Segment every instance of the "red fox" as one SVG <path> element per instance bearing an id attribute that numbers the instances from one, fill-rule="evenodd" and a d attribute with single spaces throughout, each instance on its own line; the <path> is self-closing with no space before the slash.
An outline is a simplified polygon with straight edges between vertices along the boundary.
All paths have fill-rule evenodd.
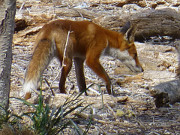
<path id="1" fill-rule="evenodd" d="M 137 54 L 136 48 L 134 44 L 134 38 L 135 28 L 130 26 L 132 25 L 128 21 L 122 29 L 120 33 L 102 28 L 96 24 L 88 21 L 80 21 L 60 20 L 56 20 L 44 25 L 38 34 L 36 40 L 35 44 L 36 46 L 33 55 L 26 72 L 24 85 L 23 86 L 23 90 L 25 94 L 25 99 L 30 99 L 32 91 L 37 89 L 39 79 L 45 69 L 53 57 L 57 57 L 62 65 L 64 61 L 64 65 L 61 69 L 61 73 L 59 85 L 59 89 L 61 93 L 66 93 L 65 88 L 65 84 L 66 78 L 71 69 L 72 65 L 72 59 L 74 60 L 77 83 L 79 90 L 82 91 L 86 89 L 86 84 L 85 82 L 83 62 L 86 61 L 87 66 L 93 70 L 97 75 L 105 81 L 106 87 L 108 94 L 112 94 L 114 93 L 112 88 L 110 79 L 108 75 L 100 63 L 99 59 L 101 55 L 106 55 L 111 56 L 118 59 L 134 72 L 143 72 L 143 69 L 138 59 Z M 66 40 L 68 35 L 69 37 L 68 41 Z"/>

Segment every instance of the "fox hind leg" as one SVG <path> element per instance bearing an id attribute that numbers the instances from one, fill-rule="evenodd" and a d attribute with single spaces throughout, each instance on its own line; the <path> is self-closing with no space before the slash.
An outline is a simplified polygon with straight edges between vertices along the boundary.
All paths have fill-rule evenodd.
<path id="1" fill-rule="evenodd" d="M 75 69 L 77 82 L 78 87 L 80 92 L 84 92 L 83 91 L 86 90 L 86 85 L 84 73 L 84 67 L 83 62 L 84 64 L 84 59 L 78 58 L 74 58 Z M 87 92 L 85 91 L 85 95 L 87 95 Z"/>
<path id="2" fill-rule="evenodd" d="M 65 89 L 65 85 L 66 79 L 71 69 L 72 65 L 72 59 L 70 58 L 64 58 L 64 63 L 62 63 L 61 72 L 61 74 L 59 84 L 60 93 L 66 93 Z"/>

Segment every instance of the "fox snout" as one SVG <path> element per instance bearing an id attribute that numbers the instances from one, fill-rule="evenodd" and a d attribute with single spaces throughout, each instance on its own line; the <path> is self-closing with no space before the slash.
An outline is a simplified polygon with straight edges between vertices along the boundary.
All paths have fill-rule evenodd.
<path id="1" fill-rule="evenodd" d="M 137 66 L 131 65 L 126 65 L 131 71 L 135 73 L 139 73 L 144 72 L 144 70 L 141 65 L 135 65 Z"/>
<path id="2" fill-rule="evenodd" d="M 132 72 L 137 73 L 143 72 L 144 70 L 141 65 L 137 57 L 135 58 L 134 58 L 129 55 L 129 57 L 127 54 L 126 60 L 123 60 L 122 63 L 124 63 Z"/>
<path id="3" fill-rule="evenodd" d="M 139 72 L 144 72 L 144 70 L 141 65 L 137 65 L 139 66 L 136 66 L 136 71 L 134 72 L 141 73 Z"/>

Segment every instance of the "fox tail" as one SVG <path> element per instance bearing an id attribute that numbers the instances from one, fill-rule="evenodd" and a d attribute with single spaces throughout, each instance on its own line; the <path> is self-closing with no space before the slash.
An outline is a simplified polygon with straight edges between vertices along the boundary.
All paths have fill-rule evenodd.
<path id="1" fill-rule="evenodd" d="M 25 79 L 23 87 L 23 91 L 25 95 L 25 99 L 27 99 L 31 98 L 31 93 L 33 90 L 37 90 L 39 79 L 40 81 L 40 77 L 45 69 L 46 68 L 53 57 L 55 53 L 56 48 L 55 41 L 52 41 L 48 39 L 43 39 L 39 41 L 35 49 L 31 60 L 29 64 L 26 72 Z"/>

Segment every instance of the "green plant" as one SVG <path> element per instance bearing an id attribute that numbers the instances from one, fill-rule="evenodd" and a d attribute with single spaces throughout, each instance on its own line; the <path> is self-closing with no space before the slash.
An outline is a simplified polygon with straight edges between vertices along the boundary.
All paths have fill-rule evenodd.
<path id="1" fill-rule="evenodd" d="M 79 109 L 80 109 L 78 113 L 81 113 L 90 106 L 88 105 L 84 107 L 83 106 L 83 100 L 79 98 L 85 91 L 77 95 L 72 95 L 65 101 L 63 105 L 57 108 L 51 108 L 48 104 L 44 104 L 43 99 L 42 93 L 41 91 L 38 97 L 38 103 L 37 105 L 30 103 L 25 100 L 17 98 L 16 99 L 23 101 L 23 103 L 29 106 L 34 108 L 35 111 L 31 112 L 23 113 L 23 116 L 28 116 L 31 120 L 33 122 L 32 127 L 37 134 L 42 135 L 55 135 L 61 132 L 63 132 L 64 129 L 68 128 L 72 128 L 80 135 L 85 135 L 90 127 L 92 119 L 92 117 L 89 118 L 89 121 L 84 132 L 74 120 L 77 119 L 76 115 L 71 115 L 71 114 Z"/>

